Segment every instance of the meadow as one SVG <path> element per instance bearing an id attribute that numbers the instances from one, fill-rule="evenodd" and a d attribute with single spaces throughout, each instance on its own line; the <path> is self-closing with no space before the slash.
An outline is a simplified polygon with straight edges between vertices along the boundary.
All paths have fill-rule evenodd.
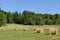
<path id="1" fill-rule="evenodd" d="M 7 25 L 0 27 L 0 40 L 60 40 L 60 25 L 44 25 L 40 26 L 32 25 L 25 25 L 13 24 L 7 24 Z M 59 30 L 59 34 L 57 35 L 46 35 L 47 33 L 46 28 L 48 27 L 57 27 Z M 42 33 L 38 33 L 34 32 L 33 28 L 35 27 L 41 27 L 45 28 L 44 31 L 43 35 Z M 27 28 L 27 27 L 31 28 L 27 31 L 23 31 L 22 29 Z M 16 28 L 19 30 L 14 30 Z M 1 31 L 1 29 L 2 29 L 2 30 Z"/>

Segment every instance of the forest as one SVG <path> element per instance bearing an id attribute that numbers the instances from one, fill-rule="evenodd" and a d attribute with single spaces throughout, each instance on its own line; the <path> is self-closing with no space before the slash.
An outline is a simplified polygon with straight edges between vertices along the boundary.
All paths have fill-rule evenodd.
<path id="1" fill-rule="evenodd" d="M 18 11 L 12 12 L 6 12 L 0 9 L 0 26 L 4 25 L 8 23 L 13 23 L 26 25 L 60 25 L 60 14 L 56 13 L 57 14 L 50 14 L 46 13 L 48 14 L 37 13 L 26 10 L 25 10 L 21 13 L 16 12 Z"/>

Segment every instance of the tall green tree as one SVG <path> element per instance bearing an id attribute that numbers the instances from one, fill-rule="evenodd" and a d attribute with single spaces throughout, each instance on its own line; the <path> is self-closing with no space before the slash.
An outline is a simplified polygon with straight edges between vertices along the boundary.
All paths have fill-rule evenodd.
<path id="1" fill-rule="evenodd" d="M 8 12 L 7 15 L 7 23 L 14 23 L 13 16 L 14 15 L 10 13 L 12 12 Z"/>
<path id="2" fill-rule="evenodd" d="M 0 28 L 3 24 L 4 26 L 7 22 L 7 20 L 5 19 L 7 19 L 5 14 L 0 10 Z"/>
<path id="3" fill-rule="evenodd" d="M 24 19 L 24 24 L 25 24 L 29 25 L 27 24 L 31 25 L 31 19 L 33 18 L 31 18 L 34 14 L 34 12 L 26 11 L 26 9 L 23 13 Z"/>

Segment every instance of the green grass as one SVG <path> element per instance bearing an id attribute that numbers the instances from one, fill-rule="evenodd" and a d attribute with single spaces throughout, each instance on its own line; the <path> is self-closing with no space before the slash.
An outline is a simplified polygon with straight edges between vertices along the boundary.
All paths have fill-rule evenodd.
<path id="1" fill-rule="evenodd" d="M 56 37 L 60 37 L 60 34 L 57 36 L 56 35 L 46 35 L 46 30 L 44 34 L 41 34 L 41 33 L 36 33 L 33 31 L 33 29 L 29 30 L 29 31 L 17 30 L 16 32 L 15 30 L 0 30 L 0 40 L 60 40 L 60 38 L 56 38 Z M 33 28 L 33 27 L 32 27 Z M 60 31 L 59 31 L 60 32 Z"/>

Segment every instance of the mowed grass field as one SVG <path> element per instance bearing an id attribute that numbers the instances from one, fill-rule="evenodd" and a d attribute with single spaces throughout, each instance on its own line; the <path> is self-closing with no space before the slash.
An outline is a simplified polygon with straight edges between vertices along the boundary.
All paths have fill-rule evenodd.
<path id="1" fill-rule="evenodd" d="M 5 26 L 0 27 L 0 40 L 60 40 L 60 25 L 45 25 L 41 26 L 31 25 L 24 25 L 12 24 L 8 24 Z M 46 35 L 47 33 L 46 28 L 48 28 L 49 27 L 57 27 L 59 30 L 59 34 L 57 35 Z M 43 34 L 41 33 L 35 33 L 33 29 L 35 27 L 43 27 L 44 29 L 44 33 Z M 30 30 L 26 31 L 21 30 L 25 28 L 30 28 L 28 29 Z M 19 30 L 14 30 L 15 28 Z"/>

